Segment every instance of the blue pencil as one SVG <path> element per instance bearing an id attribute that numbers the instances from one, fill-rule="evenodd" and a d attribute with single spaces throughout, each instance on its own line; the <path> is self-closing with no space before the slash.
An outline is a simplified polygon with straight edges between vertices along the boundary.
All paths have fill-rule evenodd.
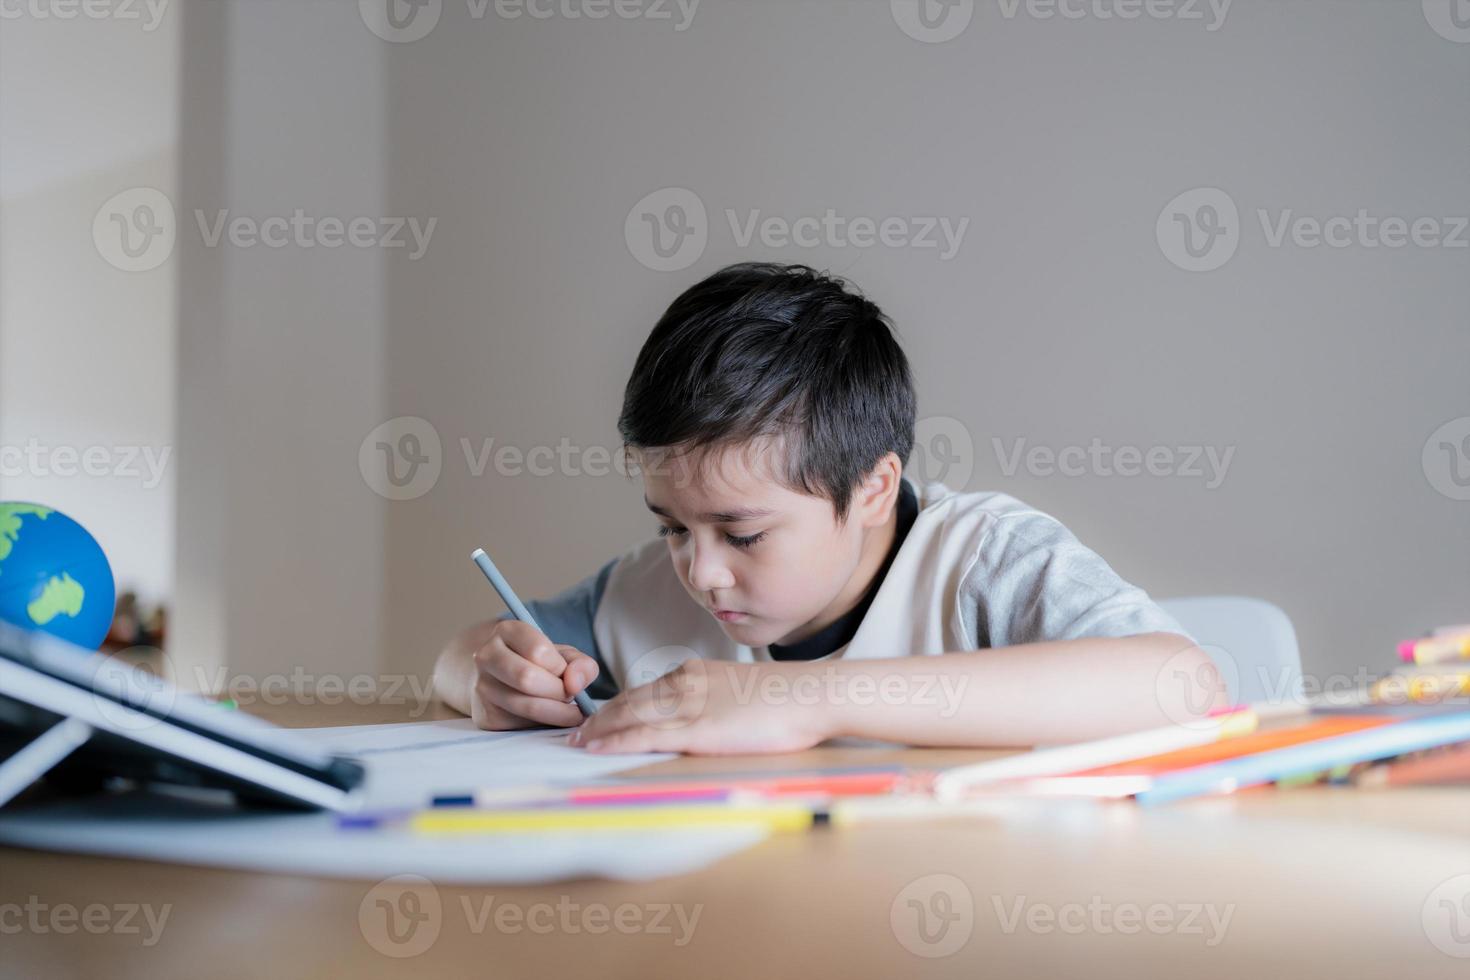
<path id="1" fill-rule="evenodd" d="M 1304 773 L 1324 771 L 1346 764 L 1379 760 L 1407 753 L 1470 740 L 1470 711 L 1408 719 L 1382 726 L 1220 762 L 1157 777 L 1152 786 L 1135 797 L 1140 804 L 1153 805 L 1205 794 L 1227 792 Z"/>
<path id="2" fill-rule="evenodd" d="M 504 577 L 483 549 L 476 549 L 472 554 L 472 558 L 499 594 L 514 617 L 540 630 L 539 626 L 528 609 L 521 601 Z M 596 705 L 584 690 L 574 695 L 574 701 L 584 716 L 589 717 L 595 714 L 597 710 Z"/>

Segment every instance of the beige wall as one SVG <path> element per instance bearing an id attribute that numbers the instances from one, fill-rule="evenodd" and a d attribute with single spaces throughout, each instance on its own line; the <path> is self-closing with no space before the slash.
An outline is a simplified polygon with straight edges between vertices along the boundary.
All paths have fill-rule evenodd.
<path id="1" fill-rule="evenodd" d="M 1223 23 L 1037 18 L 1008 3 L 979 2 L 964 32 L 942 44 L 915 41 L 883 2 L 717 2 L 665 7 L 673 20 L 500 17 L 490 5 L 444 0 L 432 31 L 408 43 L 380 39 L 349 1 L 181 3 L 177 445 L 179 659 L 238 672 L 423 670 L 450 631 L 502 608 L 467 560 L 483 544 L 528 597 L 552 594 L 652 531 L 636 485 L 617 475 L 498 473 L 493 450 L 570 447 L 578 470 L 603 462 L 578 450 L 614 448 L 622 384 L 651 322 L 679 290 L 725 263 L 749 258 L 802 261 L 849 275 L 893 315 L 916 368 L 923 416 L 952 418 L 960 459 L 942 476 L 952 484 L 1009 491 L 1059 516 L 1128 576 L 1157 594 L 1246 593 L 1276 600 L 1297 622 L 1310 672 L 1384 666 L 1392 639 L 1466 616 L 1470 517 L 1429 437 L 1444 422 L 1467 417 L 1470 285 L 1463 248 L 1272 247 L 1256 215 L 1459 217 L 1470 211 L 1470 131 L 1463 126 L 1469 45 L 1436 34 L 1418 4 L 1235 1 Z M 428 250 L 207 247 L 193 225 L 194 208 L 260 218 L 292 212 L 437 220 Z M 955 255 L 933 248 L 741 243 L 728 222 L 821 215 L 969 222 Z M 1027 447 L 1199 447 L 1233 455 L 1218 487 L 1209 476 L 1062 475 L 1005 464 L 1021 439 Z M 1155 226 L 1172 197 L 1201 186 L 1224 189 L 1242 216 L 1237 253 L 1215 272 L 1183 271 Z M 705 247 L 681 269 L 658 271 L 634 205 L 661 188 L 688 188 L 707 212 Z M 422 417 L 440 440 L 422 494 L 406 500 L 358 463 L 408 430 L 370 435 L 382 422 Z M 6 437 L 40 403 L 11 345 L 0 347 L 0 424 Z M 460 440 L 475 454 L 494 438 L 486 472 L 473 475 Z M 5 264 L 6 339 L 18 308 Z M 24 308 L 41 309 L 63 289 L 53 283 Z"/>
<path id="2" fill-rule="evenodd" d="M 422 664 L 452 627 L 500 608 L 464 557 L 484 543 L 529 595 L 548 595 L 652 531 L 636 489 L 615 478 L 471 476 L 454 442 L 613 444 L 621 386 L 652 320 L 680 289 L 731 260 L 798 260 L 847 273 L 894 316 L 916 368 L 923 414 L 961 419 L 975 449 L 970 488 L 1004 489 L 1056 514 L 1127 575 L 1157 594 L 1246 593 L 1278 601 L 1297 622 L 1309 672 L 1386 667 L 1392 640 L 1468 614 L 1470 504 L 1435 492 L 1420 462 L 1425 439 L 1443 422 L 1470 414 L 1462 375 L 1470 359 L 1466 250 L 1268 247 L 1254 210 L 1416 216 L 1470 213 L 1470 134 L 1463 122 L 1470 48 L 1436 35 L 1415 4 L 1236 2 L 1218 31 L 1187 22 L 1006 19 L 997 3 L 979 3 L 969 28 L 947 44 L 918 43 L 898 29 L 886 2 L 709 3 L 682 33 L 667 22 L 475 19 L 452 3 L 426 38 L 388 46 L 391 208 L 442 218 L 434 250 L 420 262 L 390 268 L 389 413 L 428 417 L 444 437 L 444 476 L 426 497 L 389 505 L 388 626 L 397 663 Z M 739 246 L 723 214 L 820 215 L 829 207 L 844 215 L 970 218 L 961 252 L 946 263 L 932 249 Z M 1235 448 L 1223 483 L 1211 490 L 1200 477 L 1005 475 L 991 443 L 1087 447 L 1095 437 L 1110 446 Z M 1173 196 L 1200 185 L 1227 189 L 1247 221 L 1236 256 L 1216 272 L 1187 273 L 1163 257 L 1155 220 Z M 669 186 L 693 189 L 709 212 L 709 245 L 690 268 L 661 273 L 636 262 L 624 240 L 624 218 L 643 195 Z"/>
<path id="3" fill-rule="evenodd" d="M 169 598 L 174 586 L 174 263 L 170 259 L 147 271 L 124 271 L 109 263 L 93 241 L 93 218 L 115 194 L 140 186 L 171 192 L 176 176 L 178 18 L 165 7 L 156 19 L 138 5 L 139 20 L 42 20 L 8 15 L 26 7 L 8 5 L 0 32 L 0 423 L 0 500 L 33 500 L 59 508 L 89 528 L 110 558 L 118 588 L 136 590 L 147 602 Z"/>

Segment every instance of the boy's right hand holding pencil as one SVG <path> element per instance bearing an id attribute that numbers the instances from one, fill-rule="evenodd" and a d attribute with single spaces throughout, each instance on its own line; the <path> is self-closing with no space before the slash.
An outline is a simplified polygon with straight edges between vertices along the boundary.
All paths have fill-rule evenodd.
<path id="1" fill-rule="evenodd" d="M 576 727 L 585 717 L 571 699 L 598 678 L 599 666 L 595 659 L 569 645 L 555 644 L 534 625 L 513 618 L 480 623 L 457 635 L 440 657 L 435 672 L 435 688 L 448 705 L 470 716 L 481 730 L 512 730 L 539 726 Z"/>

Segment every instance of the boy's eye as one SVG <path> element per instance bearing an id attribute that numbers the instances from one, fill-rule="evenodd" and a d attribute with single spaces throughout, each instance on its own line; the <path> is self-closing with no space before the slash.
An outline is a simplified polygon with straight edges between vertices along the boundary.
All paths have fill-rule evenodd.
<path id="1" fill-rule="evenodd" d="M 765 538 L 767 532 L 763 531 L 753 535 L 741 537 L 726 534 L 726 539 L 732 546 L 743 549 L 750 548 Z"/>
<path id="2" fill-rule="evenodd" d="M 753 535 L 745 536 L 725 535 L 726 540 L 730 545 L 742 549 L 748 549 L 763 540 L 768 532 L 763 531 Z M 686 528 L 669 526 L 660 524 L 657 529 L 659 537 L 683 536 L 688 533 Z"/>

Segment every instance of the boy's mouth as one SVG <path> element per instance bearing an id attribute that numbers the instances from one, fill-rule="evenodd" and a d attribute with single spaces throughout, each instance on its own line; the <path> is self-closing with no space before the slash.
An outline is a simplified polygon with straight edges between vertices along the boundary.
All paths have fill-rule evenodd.
<path id="1" fill-rule="evenodd" d="M 710 612 L 719 620 L 723 622 L 737 622 L 746 618 L 747 614 L 743 612 L 739 611 L 724 609 L 711 609 Z"/>

